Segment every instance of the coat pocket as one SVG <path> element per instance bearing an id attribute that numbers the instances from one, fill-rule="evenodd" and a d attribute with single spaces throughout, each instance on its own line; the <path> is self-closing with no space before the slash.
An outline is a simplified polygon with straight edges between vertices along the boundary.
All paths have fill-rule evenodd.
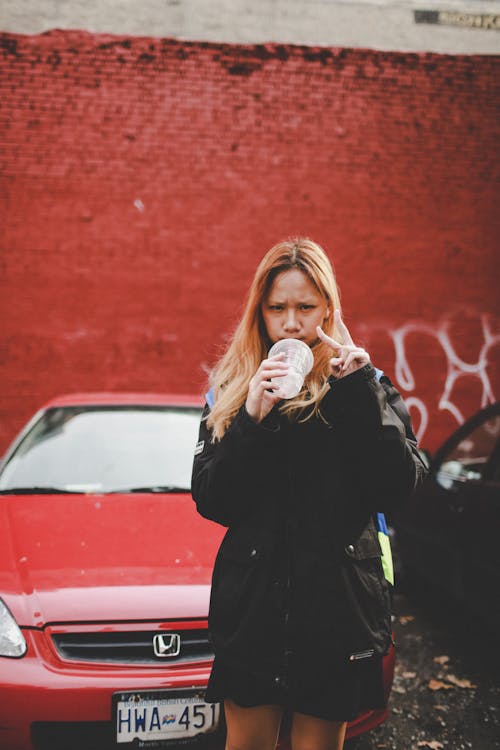
<path id="1" fill-rule="evenodd" d="M 376 653 L 385 653 L 390 632 L 390 594 L 383 570 L 381 556 L 367 551 L 363 557 L 359 556 L 351 559 L 343 566 L 343 572 L 346 596 L 346 608 L 349 613 L 347 618 L 350 625 L 350 636 L 353 640 L 354 650 L 358 648 L 374 647 Z"/>
<path id="2" fill-rule="evenodd" d="M 359 537 L 359 538 L 345 545 L 344 551 L 347 557 L 356 560 L 361 560 L 380 557 L 382 556 L 382 550 L 375 530 L 370 524 L 363 532 Z"/>
<path id="3" fill-rule="evenodd" d="M 390 593 L 384 574 L 382 563 L 382 551 L 374 524 L 370 523 L 357 538 L 345 545 L 343 559 L 340 569 L 340 584 L 338 592 L 339 620 L 344 631 L 345 641 L 351 646 L 351 653 L 371 649 L 377 654 L 385 653 L 390 635 Z"/>

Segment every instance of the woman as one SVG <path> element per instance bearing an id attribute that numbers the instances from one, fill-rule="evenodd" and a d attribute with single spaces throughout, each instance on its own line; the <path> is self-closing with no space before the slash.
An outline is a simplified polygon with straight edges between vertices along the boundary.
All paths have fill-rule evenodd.
<path id="1" fill-rule="evenodd" d="M 207 701 L 224 700 L 227 729 L 227 750 L 273 750 L 284 710 L 292 713 L 292 750 L 342 750 L 347 721 L 364 709 L 385 707 L 381 662 L 391 643 L 389 588 L 383 572 L 374 518 L 377 512 L 391 512 L 410 494 L 424 471 L 402 400 L 387 378 L 378 376 L 366 351 L 355 345 L 341 317 L 339 295 L 331 265 L 321 246 L 302 238 L 279 243 L 261 261 L 250 289 L 244 313 L 223 357 L 213 371 L 193 466 L 192 491 L 200 514 L 228 527 L 214 566 L 209 622 L 215 660 L 207 691 Z M 272 344 L 284 338 L 298 338 L 311 347 L 315 362 L 298 397 L 283 401 L 276 379 L 289 371 L 281 356 L 267 357 Z"/>

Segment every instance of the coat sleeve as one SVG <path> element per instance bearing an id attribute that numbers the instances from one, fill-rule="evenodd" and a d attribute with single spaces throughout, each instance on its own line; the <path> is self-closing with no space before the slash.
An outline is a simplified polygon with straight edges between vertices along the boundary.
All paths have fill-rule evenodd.
<path id="1" fill-rule="evenodd" d="M 338 444 L 342 453 L 342 467 L 345 482 L 355 490 L 361 501 L 368 506 L 371 512 L 381 511 L 390 514 L 402 505 L 427 473 L 425 461 L 419 452 L 408 412 L 400 395 L 385 375 L 379 383 L 372 365 L 368 364 L 353 373 L 338 380 L 330 379 L 330 389 L 322 401 L 322 412 L 339 435 Z"/>
<path id="2" fill-rule="evenodd" d="M 269 484 L 276 475 L 275 465 L 279 458 L 279 420 L 273 412 L 260 423 L 256 423 L 249 415 L 244 406 L 240 410 L 220 441 L 212 442 L 212 434 L 205 422 L 210 410 L 207 405 L 202 415 L 193 465 L 191 489 L 199 514 L 225 526 L 238 524 L 263 505 L 272 494 Z"/>

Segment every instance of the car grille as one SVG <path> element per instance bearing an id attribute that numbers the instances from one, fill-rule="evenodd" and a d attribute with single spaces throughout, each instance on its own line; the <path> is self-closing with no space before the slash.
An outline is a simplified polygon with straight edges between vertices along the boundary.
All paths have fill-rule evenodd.
<path id="1" fill-rule="evenodd" d="M 212 660 L 213 655 L 208 638 L 208 631 L 204 629 L 187 629 L 175 631 L 180 635 L 181 641 L 180 653 L 176 656 L 156 656 L 153 649 L 153 637 L 158 634 L 169 635 L 167 631 L 144 631 L 75 633 L 56 633 L 52 635 L 53 641 L 58 652 L 63 659 L 99 663 L 134 664 L 154 664 L 171 665 Z"/>

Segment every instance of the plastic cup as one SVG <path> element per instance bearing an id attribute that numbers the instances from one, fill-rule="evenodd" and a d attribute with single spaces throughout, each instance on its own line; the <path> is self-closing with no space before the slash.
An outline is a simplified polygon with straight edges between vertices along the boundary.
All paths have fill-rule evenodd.
<path id="1" fill-rule="evenodd" d="M 280 394 L 283 399 L 291 399 L 298 395 L 303 385 L 305 377 L 311 370 L 313 366 L 314 360 L 313 354 L 309 346 L 302 341 L 297 339 L 288 338 L 276 342 L 271 348 L 268 355 L 270 357 L 281 353 L 285 353 L 284 363 L 289 365 L 289 373 L 285 376 L 271 378 L 273 382 L 280 384 Z"/>

